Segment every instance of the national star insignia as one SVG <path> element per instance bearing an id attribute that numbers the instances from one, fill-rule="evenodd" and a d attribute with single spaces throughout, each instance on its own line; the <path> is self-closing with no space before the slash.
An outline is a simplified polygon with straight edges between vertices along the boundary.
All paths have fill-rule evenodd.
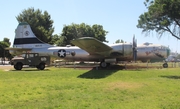
<path id="1" fill-rule="evenodd" d="M 65 50 L 59 50 L 58 52 L 58 56 L 63 58 L 64 56 L 65 58 L 66 54 Z"/>

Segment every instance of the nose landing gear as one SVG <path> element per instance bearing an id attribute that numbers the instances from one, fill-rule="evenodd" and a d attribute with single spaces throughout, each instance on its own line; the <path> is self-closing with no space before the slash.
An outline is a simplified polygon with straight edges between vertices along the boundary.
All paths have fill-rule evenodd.
<path id="1" fill-rule="evenodd" d="M 166 63 L 164 63 L 163 66 L 163 68 L 168 68 L 168 64 Z"/>

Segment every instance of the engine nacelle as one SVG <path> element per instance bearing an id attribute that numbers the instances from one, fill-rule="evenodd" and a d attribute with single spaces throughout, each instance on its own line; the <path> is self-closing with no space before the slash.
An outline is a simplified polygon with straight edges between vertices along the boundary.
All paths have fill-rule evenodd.
<path id="1" fill-rule="evenodd" d="M 133 52 L 132 48 L 132 44 L 125 44 L 124 43 L 123 48 L 124 46 L 123 55 L 128 58 L 132 58 Z"/>
<path id="2" fill-rule="evenodd" d="M 111 52 L 113 53 L 110 55 L 114 56 L 118 56 L 116 57 L 119 58 L 126 59 L 124 58 L 132 59 L 133 55 L 133 53 L 132 44 L 128 43 L 120 43 L 122 44 L 115 45 L 112 47 L 115 52 Z"/>

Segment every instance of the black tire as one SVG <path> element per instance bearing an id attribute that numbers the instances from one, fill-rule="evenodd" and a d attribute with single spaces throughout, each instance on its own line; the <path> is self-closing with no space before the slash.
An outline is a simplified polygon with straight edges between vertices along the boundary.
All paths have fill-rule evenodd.
<path id="1" fill-rule="evenodd" d="M 100 67 L 103 68 L 107 68 L 110 64 L 111 63 L 107 63 L 103 61 L 100 63 Z"/>
<path id="2" fill-rule="evenodd" d="M 14 69 L 18 70 L 17 69 L 17 66 L 15 65 L 14 64 Z"/>
<path id="3" fill-rule="evenodd" d="M 164 63 L 163 66 L 163 68 L 168 68 L 168 64 L 166 63 Z"/>
<path id="4" fill-rule="evenodd" d="M 21 64 L 23 63 L 16 63 L 18 64 L 14 65 L 14 68 L 17 70 L 21 70 L 23 65 Z"/>
<path id="5" fill-rule="evenodd" d="M 44 70 L 45 66 L 45 63 L 40 63 L 38 66 L 39 71 L 40 70 Z"/>

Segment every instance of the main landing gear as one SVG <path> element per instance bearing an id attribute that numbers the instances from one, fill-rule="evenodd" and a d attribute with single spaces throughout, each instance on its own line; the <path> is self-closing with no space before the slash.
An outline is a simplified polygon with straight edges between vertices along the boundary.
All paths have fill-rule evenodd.
<path id="1" fill-rule="evenodd" d="M 106 68 L 111 65 L 109 64 L 111 63 L 105 63 L 107 62 L 103 61 L 100 63 L 100 67 L 102 68 Z"/>

